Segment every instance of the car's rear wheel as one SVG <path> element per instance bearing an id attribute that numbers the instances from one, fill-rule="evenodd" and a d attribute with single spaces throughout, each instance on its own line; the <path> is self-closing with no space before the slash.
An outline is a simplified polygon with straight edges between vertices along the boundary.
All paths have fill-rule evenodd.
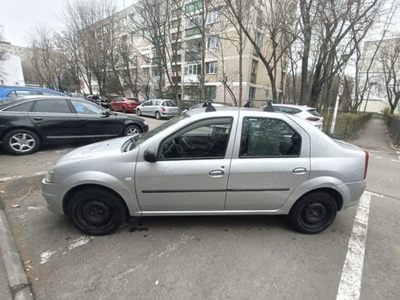
<path id="1" fill-rule="evenodd" d="M 309 234 L 313 234 L 321 232 L 330 226 L 336 218 L 337 212 L 337 204 L 334 198 L 330 194 L 323 192 L 315 192 L 306 195 L 297 201 L 292 208 L 289 214 L 289 218 L 290 222 L 295 229 L 300 232 Z"/>
<path id="2" fill-rule="evenodd" d="M 141 133 L 141 131 L 139 127 L 135 125 L 128 125 L 124 132 L 125 137 L 126 136 L 128 136 L 136 134 Z"/>
<path id="3" fill-rule="evenodd" d="M 137 115 L 142 116 L 141 110 L 139 109 L 137 109 Z"/>
<path id="4" fill-rule="evenodd" d="M 11 154 L 18 155 L 25 155 L 33 153 L 37 151 L 40 147 L 40 139 L 37 134 L 29 130 L 25 129 L 16 129 L 9 132 L 4 136 L 3 141 L 3 146 L 5 150 Z"/>
<path id="5" fill-rule="evenodd" d="M 161 120 L 161 116 L 159 112 L 157 111 L 155 114 L 155 118 L 159 120 L 160 118 Z"/>
<path id="6" fill-rule="evenodd" d="M 75 226 L 84 233 L 90 235 L 106 235 L 115 231 L 125 223 L 127 218 L 128 212 L 121 199 L 114 193 L 105 189 L 97 188 L 84 188 L 75 193 L 70 200 L 67 207 L 67 215 Z"/>

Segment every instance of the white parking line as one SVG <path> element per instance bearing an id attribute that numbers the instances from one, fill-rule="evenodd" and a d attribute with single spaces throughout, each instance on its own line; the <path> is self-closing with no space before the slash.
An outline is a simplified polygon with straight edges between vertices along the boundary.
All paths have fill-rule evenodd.
<path id="1" fill-rule="evenodd" d="M 336 300 L 360 300 L 361 283 L 364 260 L 365 249 L 367 234 L 371 193 L 365 192 L 361 198 L 356 215 L 351 235 L 348 246 L 348 249 L 345 262 L 342 271 L 342 273 Z"/>
<path id="2" fill-rule="evenodd" d="M 8 177 L 4 177 L 0 178 L 0 183 L 14 180 L 19 179 L 32 177 L 41 175 L 45 175 L 46 173 L 46 171 L 41 171 L 43 172 L 37 172 L 25 175 L 14 176 Z"/>

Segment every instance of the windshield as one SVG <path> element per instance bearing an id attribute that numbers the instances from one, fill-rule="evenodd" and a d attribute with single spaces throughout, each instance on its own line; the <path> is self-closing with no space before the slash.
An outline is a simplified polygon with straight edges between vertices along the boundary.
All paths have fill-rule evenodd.
<path id="1" fill-rule="evenodd" d="M 164 101 L 162 105 L 163 106 L 171 107 L 175 107 L 177 106 L 174 101 Z"/>
<path id="2" fill-rule="evenodd" d="M 173 118 L 159 126 L 155 128 L 140 136 L 138 140 L 138 144 L 141 144 L 146 141 L 150 138 L 154 136 L 160 132 L 177 123 L 185 118 L 189 117 L 189 115 L 185 113 L 183 113 Z"/>

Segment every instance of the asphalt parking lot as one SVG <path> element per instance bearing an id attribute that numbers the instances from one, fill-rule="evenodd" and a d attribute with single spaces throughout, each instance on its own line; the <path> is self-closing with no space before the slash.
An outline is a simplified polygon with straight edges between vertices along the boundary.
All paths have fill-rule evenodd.
<path id="1" fill-rule="evenodd" d="M 389 148 L 380 123 L 374 123 L 354 143 L 365 148 L 371 153 L 367 190 L 359 206 L 339 213 L 334 224 L 323 233 L 316 235 L 303 235 L 293 231 L 284 216 L 194 217 L 152 217 L 132 220 L 115 234 L 104 237 L 84 236 L 72 226 L 66 217 L 55 215 L 47 210 L 39 191 L 41 175 L 28 179 L 18 177 L 44 171 L 58 158 L 71 149 L 65 146 L 45 149 L 40 153 L 22 157 L 15 157 L 0 153 L 1 178 L 8 180 L 0 180 L 0 195 L 5 201 L 8 218 L 36 299 L 372 299 L 398 299 L 400 294 L 400 235 L 398 229 L 400 225 L 400 152 Z M 149 119 L 150 128 L 159 124 L 157 120 Z"/>

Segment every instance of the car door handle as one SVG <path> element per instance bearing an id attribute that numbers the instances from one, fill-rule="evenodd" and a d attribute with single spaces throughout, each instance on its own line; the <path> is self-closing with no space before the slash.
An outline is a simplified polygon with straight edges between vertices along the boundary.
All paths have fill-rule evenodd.
<path id="1" fill-rule="evenodd" d="M 86 118 L 80 118 L 80 121 L 82 122 L 86 122 L 89 120 Z"/>
<path id="2" fill-rule="evenodd" d="M 209 174 L 211 177 L 222 177 L 224 175 L 224 171 L 220 170 L 212 170 L 214 171 L 210 171 Z"/>
<path id="3" fill-rule="evenodd" d="M 293 171 L 294 174 L 298 175 L 302 175 L 306 173 L 307 171 L 305 168 L 301 167 L 297 168 L 296 167 Z"/>
<path id="4" fill-rule="evenodd" d="M 39 121 L 43 120 L 43 117 L 34 117 L 33 119 L 37 121 Z"/>

